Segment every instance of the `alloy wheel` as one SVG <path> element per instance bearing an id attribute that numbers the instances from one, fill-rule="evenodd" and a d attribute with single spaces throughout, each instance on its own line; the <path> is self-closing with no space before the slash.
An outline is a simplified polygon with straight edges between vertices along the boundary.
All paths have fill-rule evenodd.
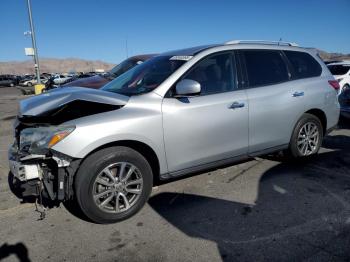
<path id="1" fill-rule="evenodd" d="M 140 197 L 143 189 L 143 179 L 141 173 L 136 166 L 127 162 L 120 162 L 109 165 L 105 168 L 97 175 L 93 185 L 93 198 L 96 205 L 105 212 L 112 213 L 120 213 L 129 210 L 132 206 L 136 204 Z"/>
<path id="2" fill-rule="evenodd" d="M 297 139 L 297 148 L 301 155 L 306 156 L 310 155 L 316 152 L 318 148 L 319 138 L 320 140 L 320 135 L 318 127 L 315 123 L 311 122 L 307 122 L 300 128 Z"/>

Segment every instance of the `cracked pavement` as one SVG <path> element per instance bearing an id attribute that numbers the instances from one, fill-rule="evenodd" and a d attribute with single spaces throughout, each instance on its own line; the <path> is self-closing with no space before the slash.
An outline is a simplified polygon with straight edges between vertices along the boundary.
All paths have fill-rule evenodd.
<path id="1" fill-rule="evenodd" d="M 339 129 L 332 132 L 324 141 L 322 150 L 318 156 L 306 162 L 300 163 L 289 163 L 278 157 L 262 157 L 205 173 L 160 185 L 153 188 L 152 195 L 147 205 L 135 216 L 123 222 L 109 225 L 98 225 L 86 221 L 74 206 L 62 206 L 48 211 L 45 220 L 38 221 L 39 215 L 32 204 L 23 204 L 10 192 L 7 182 L 8 169 L 6 150 L 12 139 L 11 124 L 16 113 L 18 100 L 24 98 L 13 88 L 0 88 L 0 260 L 17 262 L 19 258 L 35 261 L 215 261 L 350 261 L 350 121 L 341 121 Z"/>

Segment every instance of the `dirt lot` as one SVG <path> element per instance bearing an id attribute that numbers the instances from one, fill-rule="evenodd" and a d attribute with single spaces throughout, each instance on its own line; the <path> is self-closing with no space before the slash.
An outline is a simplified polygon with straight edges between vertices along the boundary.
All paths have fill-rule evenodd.
<path id="1" fill-rule="evenodd" d="M 28 258 L 33 261 L 227 261 L 350 261 L 350 123 L 341 122 L 339 129 L 334 131 L 325 140 L 320 155 L 306 163 L 294 164 L 286 163 L 266 157 L 258 158 L 236 165 L 165 184 L 154 188 L 148 204 L 139 214 L 124 222 L 110 225 L 96 225 L 84 220 L 75 209 L 67 210 L 64 206 L 48 211 L 46 219 L 38 222 L 39 214 L 35 212 L 33 204 L 23 204 L 10 192 L 7 182 L 8 169 L 6 155 L 7 148 L 12 139 L 11 125 L 16 113 L 17 101 L 24 98 L 13 88 L 0 88 L 0 260 L 16 261 Z"/>

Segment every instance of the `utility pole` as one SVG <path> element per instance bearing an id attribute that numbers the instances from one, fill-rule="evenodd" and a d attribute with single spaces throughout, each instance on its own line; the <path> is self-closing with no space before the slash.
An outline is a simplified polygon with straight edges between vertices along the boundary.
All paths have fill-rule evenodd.
<path id="1" fill-rule="evenodd" d="M 128 38 L 126 37 L 125 47 L 126 49 L 126 58 L 130 57 L 129 56 L 128 51 Z"/>
<path id="2" fill-rule="evenodd" d="M 41 84 L 40 79 L 40 71 L 38 55 L 37 50 L 36 43 L 34 26 L 32 18 L 31 1 L 32 0 L 27 0 L 28 13 L 29 17 L 30 28 L 31 32 L 30 31 L 32 41 L 32 45 L 34 52 L 34 57 L 35 69 L 37 80 L 37 84 Z"/>

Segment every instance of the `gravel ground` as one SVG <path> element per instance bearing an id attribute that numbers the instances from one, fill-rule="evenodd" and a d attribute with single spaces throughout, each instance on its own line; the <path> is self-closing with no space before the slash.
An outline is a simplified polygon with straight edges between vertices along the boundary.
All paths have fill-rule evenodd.
<path id="1" fill-rule="evenodd" d="M 12 122 L 16 114 L 17 102 L 24 97 L 14 88 L 0 88 L 0 260 L 13 261 L 106 261 L 350 261 L 350 124 L 345 121 L 340 123 L 340 128 L 334 131 L 325 140 L 320 155 L 305 163 L 291 164 L 272 157 L 257 158 L 239 164 L 154 187 L 149 203 L 137 215 L 126 221 L 110 225 L 98 225 L 86 221 L 73 205 L 49 210 L 45 219 L 40 222 L 32 204 L 23 204 L 10 192 L 7 182 L 8 169 L 6 150 L 12 139 Z"/>

